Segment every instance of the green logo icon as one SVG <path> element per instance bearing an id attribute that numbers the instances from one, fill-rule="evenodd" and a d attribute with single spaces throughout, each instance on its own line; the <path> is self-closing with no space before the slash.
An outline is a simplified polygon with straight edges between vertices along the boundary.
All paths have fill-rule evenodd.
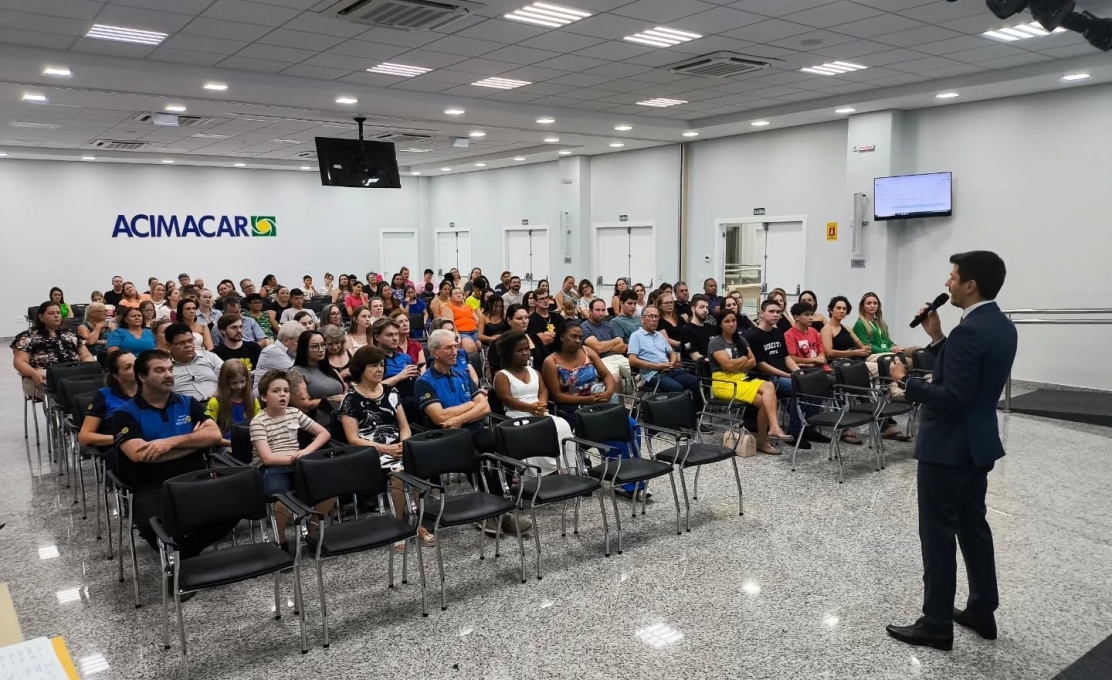
<path id="1" fill-rule="evenodd" d="M 277 233 L 276 220 L 275 216 L 251 216 L 251 237 L 276 237 Z"/>

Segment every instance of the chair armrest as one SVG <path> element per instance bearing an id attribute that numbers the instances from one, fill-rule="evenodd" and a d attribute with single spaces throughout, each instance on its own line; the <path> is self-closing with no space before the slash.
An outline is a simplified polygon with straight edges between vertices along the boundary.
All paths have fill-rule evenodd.
<path id="1" fill-rule="evenodd" d="M 729 423 L 744 426 L 744 419 L 742 418 L 720 413 L 712 412 L 704 410 L 698 414 L 702 418 L 708 418 L 715 419 Z M 743 402 L 738 402 L 747 407 L 751 405 L 748 405 Z"/>
<path id="2" fill-rule="evenodd" d="M 495 453 L 481 453 L 480 458 L 497 462 L 509 467 L 519 470 L 535 469 L 539 472 L 539 466 L 527 464 L 520 460 L 515 459 Z"/>
<path id="3" fill-rule="evenodd" d="M 316 511 L 302 503 L 298 498 L 285 493 L 274 495 L 275 500 L 282 503 L 288 510 L 290 515 L 295 522 L 299 522 L 311 516 L 317 516 L 323 518 L 325 515 Z"/>
<path id="4" fill-rule="evenodd" d="M 412 433 L 415 434 L 423 433 L 431 431 L 432 428 L 416 423 L 409 423 L 410 428 Z"/>
<path id="5" fill-rule="evenodd" d="M 504 422 L 508 422 L 513 419 L 502 414 L 490 412 L 486 417 L 493 421 Z"/>
<path id="6" fill-rule="evenodd" d="M 574 437 L 569 437 L 564 439 L 562 443 L 565 444 L 570 441 L 580 445 L 585 448 L 596 448 L 602 450 L 604 449 L 609 450 L 617 450 L 616 448 L 608 445 L 593 441 Z"/>
<path id="7" fill-rule="evenodd" d="M 131 492 L 133 489 L 128 485 L 122 482 L 115 472 L 107 468 L 105 472 L 107 479 L 111 484 L 119 489 Z"/>
<path id="8" fill-rule="evenodd" d="M 158 539 L 163 544 L 176 550 L 179 547 L 172 537 L 166 531 L 159 518 L 155 517 L 150 519 L 150 524 Z"/>
<path id="9" fill-rule="evenodd" d="M 229 454 L 225 452 L 216 452 L 209 455 L 210 463 L 217 464 L 223 467 L 243 467 L 242 462 L 234 458 Z"/>
<path id="10" fill-rule="evenodd" d="M 443 487 L 433 483 L 408 474 L 402 471 L 391 471 L 389 475 L 400 480 L 407 486 L 413 487 L 423 494 L 433 490 L 438 490 L 443 491 Z"/>
<path id="11" fill-rule="evenodd" d="M 638 426 L 644 430 L 671 437 L 675 440 L 677 444 L 683 441 L 688 441 L 692 439 L 691 435 L 675 430 L 648 424 L 646 423 L 639 423 Z"/>
<path id="12" fill-rule="evenodd" d="M 867 388 L 847 385 L 835 384 L 835 390 L 845 393 L 853 393 L 846 396 L 865 395 L 872 395 L 882 399 L 885 395 L 884 389 L 876 388 Z"/>

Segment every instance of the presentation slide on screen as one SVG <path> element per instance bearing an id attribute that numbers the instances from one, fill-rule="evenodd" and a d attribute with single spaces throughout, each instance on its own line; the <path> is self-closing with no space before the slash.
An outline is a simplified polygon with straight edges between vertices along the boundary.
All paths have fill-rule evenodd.
<path id="1" fill-rule="evenodd" d="M 877 218 L 893 217 L 951 212 L 951 190 L 952 176 L 950 172 L 930 174 L 889 177 L 876 179 L 874 184 L 875 198 L 875 214 Z"/>

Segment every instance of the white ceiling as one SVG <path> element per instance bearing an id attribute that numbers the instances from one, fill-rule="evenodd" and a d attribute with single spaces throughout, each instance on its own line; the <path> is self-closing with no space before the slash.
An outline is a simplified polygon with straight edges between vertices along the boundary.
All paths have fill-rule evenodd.
<path id="1" fill-rule="evenodd" d="M 937 91 L 961 87 L 959 102 L 1058 88 L 1061 74 L 1082 67 L 1094 76 L 1083 84 L 1112 81 L 1112 61 L 1072 32 L 1003 44 L 980 33 L 1032 20 L 1029 15 L 999 21 L 977 0 L 558 0 L 559 4 L 595 13 L 587 19 L 553 30 L 500 18 L 532 0 L 489 0 L 469 16 L 438 31 L 408 32 L 348 23 L 318 13 L 335 0 L 0 0 L 0 150 L 12 156 L 75 158 L 92 152 L 99 159 L 227 165 L 236 160 L 267 167 L 300 167 L 316 136 L 354 136 L 353 113 L 376 117 L 374 131 L 403 130 L 432 137 L 426 143 L 397 145 L 433 149 L 426 153 L 398 152 L 402 166 L 434 172 L 445 163 L 488 161 L 488 168 L 512 163 L 519 153 L 530 161 L 551 160 L 559 149 L 591 154 L 623 150 L 683 141 L 682 131 L 698 128 L 702 138 L 756 131 L 747 124 L 756 117 L 770 119 L 774 127 L 831 119 L 834 106 L 853 106 L 859 111 L 934 106 Z M 729 80 L 678 76 L 661 67 L 722 50 L 771 60 L 773 67 Z M 93 22 L 169 33 L 158 47 L 83 38 Z M 665 50 L 622 41 L 622 37 L 659 25 L 705 36 Z M 133 121 L 137 113 L 161 110 L 171 102 L 211 121 L 195 127 L 161 127 Z M 429 73 L 409 79 L 368 73 L 366 69 L 385 61 L 432 68 Z M 836 60 L 853 61 L 869 68 L 839 76 L 815 76 L 798 69 Z M 139 140 L 151 145 L 134 152 L 89 151 L 95 139 Z M 504 92 L 470 84 L 490 76 L 530 81 L 530 85 Z M 656 110 L 634 102 L 659 97 L 687 100 L 687 104 Z M 479 129 L 488 134 L 465 149 L 453 148 L 450 139 Z M 42 76 L 45 65 L 66 66 L 75 74 L 68 79 Z M 1078 5 L 1105 15 L 1112 1 L 1079 0 Z M 46 105 L 20 101 L 28 90 L 48 96 Z M 200 85 L 213 80 L 229 84 L 227 92 L 207 92 Z M 443 110 L 454 105 L 468 110 L 464 117 L 445 116 Z M 337 105 L 337 96 L 358 97 L 358 106 Z M 539 115 L 557 118 L 555 125 L 537 125 Z M 614 132 L 616 122 L 634 125 L 632 132 Z"/>

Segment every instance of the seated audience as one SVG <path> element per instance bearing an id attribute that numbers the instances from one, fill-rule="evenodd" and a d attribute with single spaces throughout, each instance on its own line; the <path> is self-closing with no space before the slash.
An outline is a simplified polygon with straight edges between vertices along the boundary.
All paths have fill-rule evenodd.
<path id="1" fill-rule="evenodd" d="M 465 299 L 465 303 L 474 310 L 478 311 L 481 308 L 485 291 L 488 290 L 489 285 L 487 280 L 484 276 L 480 276 L 473 280 L 471 289 Z"/>
<path id="2" fill-rule="evenodd" d="M 376 290 L 375 296 L 382 300 L 383 306 L 383 316 L 400 307 L 398 298 L 389 284 L 384 281 L 378 283 Z M 400 289 L 397 291 L 399 296 L 402 291 Z"/>
<path id="3" fill-rule="evenodd" d="M 344 301 L 345 307 L 350 317 L 354 315 L 354 309 L 361 307 L 369 307 L 370 300 L 370 296 L 364 292 L 363 284 L 357 280 L 351 283 L 352 288 L 351 292 L 345 297 Z"/>
<path id="4" fill-rule="evenodd" d="M 330 439 L 328 431 L 308 416 L 290 405 L 291 387 L 288 376 L 284 371 L 274 370 L 266 373 L 259 381 L 259 397 L 264 407 L 250 422 L 250 436 L 253 446 L 255 458 L 252 465 L 263 465 L 263 490 L 266 495 L 287 494 L 294 490 L 294 464 L 298 458 L 318 450 L 327 445 Z M 288 523 L 289 511 L 276 501 L 274 514 L 282 548 L 289 550 L 285 530 Z M 336 499 L 329 499 L 313 507 L 318 513 L 329 514 Z M 310 444 L 301 449 L 298 434 L 304 430 L 315 438 Z"/>
<path id="5" fill-rule="evenodd" d="M 576 282 L 573 276 L 569 275 L 564 277 L 561 285 L 561 289 L 555 294 L 554 301 L 558 309 L 563 310 L 565 307 L 565 302 L 570 299 L 574 308 L 580 299 L 580 295 L 576 287 Z"/>
<path id="6" fill-rule="evenodd" d="M 780 331 L 785 333 L 791 329 L 794 322 L 789 316 L 788 310 L 786 302 L 787 296 L 783 288 L 774 288 L 766 298 L 776 301 L 781 311 L 780 317 L 777 323 L 777 327 Z"/>
<path id="7" fill-rule="evenodd" d="M 191 284 L 191 277 L 186 273 L 180 273 L 177 278 L 179 285 L 183 287 Z"/>
<path id="8" fill-rule="evenodd" d="M 530 316 L 529 325 L 527 332 L 531 335 L 535 345 L 542 346 L 549 352 L 554 349 L 555 335 L 555 329 L 564 323 L 564 318 L 560 313 L 550 311 L 548 292 L 544 291 L 536 291 L 534 298 L 536 303 L 535 310 Z"/>
<path id="9" fill-rule="evenodd" d="M 105 340 L 105 351 L 110 352 L 123 351 L 135 356 L 147 350 L 155 349 L 156 345 L 155 337 L 150 329 L 145 327 L 143 315 L 140 309 L 121 305 L 117 312 L 117 328 L 109 333 Z"/>
<path id="10" fill-rule="evenodd" d="M 264 298 L 274 299 L 280 287 L 275 275 L 271 274 L 268 274 L 263 277 L 260 293 Z"/>
<path id="11" fill-rule="evenodd" d="M 185 325 L 190 329 L 197 350 L 207 350 L 211 352 L 215 347 L 208 326 L 197 318 L 198 303 L 190 299 L 183 299 L 177 304 L 176 323 Z"/>
<path id="12" fill-rule="evenodd" d="M 168 318 L 161 318 L 152 322 L 150 330 L 155 341 L 155 348 L 169 353 L 171 348 L 165 337 L 165 330 L 171 323 Z"/>
<path id="13" fill-rule="evenodd" d="M 420 286 L 420 293 L 426 295 L 432 295 L 435 291 L 435 286 L 433 282 L 433 278 L 435 274 L 432 269 L 425 269 L 423 273 L 423 280 Z"/>
<path id="14" fill-rule="evenodd" d="M 258 386 L 263 376 L 268 372 L 274 370 L 285 371 L 294 366 L 298 345 L 298 339 L 305 330 L 296 322 L 291 321 L 284 324 L 279 328 L 276 342 L 263 348 L 253 372 L 253 378 L 256 394 L 260 394 Z"/>
<path id="15" fill-rule="evenodd" d="M 515 330 L 526 334 L 530 349 L 531 356 L 530 365 L 535 368 L 542 365 L 547 354 L 545 346 L 538 346 L 528 334 L 530 315 L 524 306 L 518 305 L 511 305 L 506 311 L 507 323 L 507 331 Z M 501 358 L 498 351 L 488 353 L 488 359 L 493 372 L 502 369 Z"/>
<path id="16" fill-rule="evenodd" d="M 593 300 L 600 299 L 594 293 L 594 288 L 592 283 L 587 279 L 582 279 L 578 285 L 578 291 L 579 295 L 576 304 L 576 316 L 583 319 L 589 318 L 591 304 Z"/>
<path id="17" fill-rule="evenodd" d="M 678 352 L 682 346 L 682 328 L 687 322 L 676 313 L 674 297 L 671 291 L 660 290 L 656 298 L 656 305 L 660 313 L 660 320 L 658 324 L 658 330 L 664 334 L 673 350 Z"/>
<path id="18" fill-rule="evenodd" d="M 134 371 L 135 355 L 126 351 L 118 351 L 108 356 L 106 362 L 105 386 L 94 393 L 92 402 L 84 418 L 78 437 L 79 444 L 107 451 L 113 444 L 114 438 L 110 425 L 112 416 L 121 405 L 131 400 L 137 393 L 139 388 Z"/>
<path id="19" fill-rule="evenodd" d="M 704 282 L 703 295 L 707 298 L 709 315 L 716 317 L 723 304 L 723 298 L 718 295 L 718 285 L 716 280 L 712 278 L 707 278 Z"/>
<path id="20" fill-rule="evenodd" d="M 352 354 L 346 347 L 345 334 L 341 326 L 326 323 L 320 330 L 325 342 L 326 354 L 327 361 L 344 382 L 351 382 L 349 367 Z"/>
<path id="21" fill-rule="evenodd" d="M 218 285 L 216 291 L 216 298 L 214 304 L 214 308 L 223 312 L 224 299 L 228 296 L 236 292 L 235 284 L 229 279 L 223 279 Z"/>
<path id="22" fill-rule="evenodd" d="M 307 313 L 311 318 L 314 326 L 319 322 L 316 313 L 304 306 L 305 300 L 305 293 L 302 289 L 296 289 L 289 291 L 289 298 L 290 306 L 282 312 L 280 322 L 283 323 L 288 320 L 296 320 L 294 316 L 303 311 Z"/>
<path id="23" fill-rule="evenodd" d="M 162 283 L 156 281 L 153 286 L 147 299 L 154 304 L 156 318 L 169 318 L 171 310 L 167 305 L 167 294 L 166 286 Z"/>
<path id="24" fill-rule="evenodd" d="M 169 292 L 166 299 L 161 307 L 156 306 L 156 316 L 160 318 L 165 318 L 171 321 L 172 323 L 177 322 L 177 308 L 183 298 L 179 290 L 176 288 Z"/>
<path id="25" fill-rule="evenodd" d="M 824 354 L 828 361 L 838 359 L 859 359 L 863 360 L 872 354 L 871 349 L 865 346 L 850 329 L 842 323 L 852 310 L 852 306 L 847 298 L 843 296 L 835 296 L 828 304 L 829 319 L 823 327 L 820 335 L 822 340 Z"/>
<path id="26" fill-rule="evenodd" d="M 379 320 L 385 317 L 385 307 L 384 300 L 377 296 L 370 298 L 367 307 L 371 315 L 371 323 L 372 325 Z"/>
<path id="27" fill-rule="evenodd" d="M 870 359 L 874 359 L 876 355 L 891 353 L 901 353 L 904 349 L 894 344 L 890 337 L 888 326 L 884 318 L 881 304 L 879 298 L 875 293 L 867 292 L 861 299 L 859 303 L 859 317 L 853 329 L 854 335 L 860 339 L 871 351 Z"/>
<path id="28" fill-rule="evenodd" d="M 209 331 L 214 346 L 218 346 L 222 343 L 222 338 L 219 332 L 217 323 L 223 312 L 214 308 L 214 297 L 212 291 L 201 287 L 198 291 L 197 302 L 198 306 L 196 314 L 197 321 L 204 325 Z"/>
<path id="29" fill-rule="evenodd" d="M 496 295 L 501 296 L 505 294 L 509 289 L 510 282 L 512 278 L 512 272 L 508 271 L 503 271 L 499 278 L 499 282 L 493 289 Z"/>
<path id="30" fill-rule="evenodd" d="M 249 368 L 241 361 L 227 361 L 221 366 L 216 390 L 207 403 L 206 413 L 216 422 L 223 438 L 222 446 L 227 447 L 231 446 L 231 433 L 233 425 L 252 420 L 260 410 L 260 405 L 253 392 Z"/>
<path id="31" fill-rule="evenodd" d="M 788 353 L 792 356 L 796 364 L 802 367 L 817 367 L 829 372 L 832 368 L 827 364 L 819 331 L 813 327 L 813 309 L 808 303 L 798 302 L 792 306 L 791 312 L 794 322 L 792 329 L 785 333 L 785 341 Z"/>
<path id="32" fill-rule="evenodd" d="M 303 275 L 303 285 L 301 290 L 303 291 L 304 295 L 311 297 L 316 297 L 322 294 L 314 286 L 312 275 Z"/>
<path id="33" fill-rule="evenodd" d="M 262 295 L 256 293 L 245 296 L 244 301 L 247 306 L 247 312 L 243 315 L 245 319 L 250 319 L 258 326 L 268 341 L 275 341 L 275 326 L 272 325 L 270 314 L 264 310 L 265 300 Z"/>
<path id="34" fill-rule="evenodd" d="M 240 315 L 243 321 L 243 340 L 258 343 L 260 347 L 265 347 L 272 342 L 266 335 L 256 320 L 243 314 L 241 304 L 241 299 L 232 295 L 223 299 L 223 314 L 235 314 Z"/>
<path id="35" fill-rule="evenodd" d="M 122 290 L 122 296 L 116 306 L 124 306 L 138 308 L 142 300 L 135 286 L 132 282 L 124 282 Z"/>
<path id="36" fill-rule="evenodd" d="M 712 381 L 711 392 L 715 399 L 734 400 L 753 405 L 758 409 L 757 449 L 765 454 L 776 455 L 780 452 L 767 441 L 769 437 L 786 440 L 793 439 L 781 429 L 778 418 L 778 405 L 775 386 L 768 382 L 751 378 L 746 374 L 757 367 L 757 362 L 752 351 L 744 337 L 738 331 L 738 316 L 736 312 L 725 310 L 719 320 L 719 334 L 710 339 L 708 349 Z"/>
<path id="37" fill-rule="evenodd" d="M 464 293 L 470 293 L 474 286 L 474 281 L 483 275 L 480 267 L 476 267 L 472 269 L 467 281 L 462 288 Z"/>
<path id="38" fill-rule="evenodd" d="M 86 307 L 83 322 L 77 329 L 77 334 L 88 350 L 94 357 L 98 357 L 106 348 L 109 331 L 106 307 L 103 302 L 93 302 Z"/>
<path id="39" fill-rule="evenodd" d="M 326 272 L 323 279 L 323 287 L 319 289 L 317 295 L 323 297 L 331 299 L 332 294 L 335 289 L 335 280 L 333 276 L 330 272 Z"/>
<path id="40" fill-rule="evenodd" d="M 354 293 L 354 288 L 352 287 L 350 277 L 346 274 L 340 274 L 337 281 L 337 286 L 331 291 L 331 300 L 333 304 L 339 304 L 342 306 L 346 304 L 346 297 Z"/>
<path id="41" fill-rule="evenodd" d="M 642 328 L 632 334 L 629 343 L 628 355 L 631 367 L 640 371 L 640 376 L 647 388 L 655 386 L 660 392 L 680 392 L 687 391 L 692 398 L 693 405 L 697 408 L 701 407 L 702 401 L 698 378 L 691 373 L 680 368 L 680 357 L 668 343 L 666 337 L 657 330 L 659 315 L 658 309 L 648 305 L 642 312 Z"/>
<path id="42" fill-rule="evenodd" d="M 112 278 L 112 286 L 110 290 L 104 294 L 104 303 L 114 306 L 118 306 L 123 298 L 123 291 L 124 281 L 122 277 L 117 275 Z"/>
<path id="43" fill-rule="evenodd" d="M 103 304 L 105 301 L 103 292 L 93 290 L 90 296 L 90 302 L 99 302 Z"/>
<path id="44" fill-rule="evenodd" d="M 732 292 L 731 295 L 724 297 L 722 306 L 719 311 L 719 316 L 725 309 L 737 313 L 739 333 L 747 334 L 756 327 L 743 308 L 743 299 L 740 293 L 735 296 Z"/>
<path id="45" fill-rule="evenodd" d="M 688 323 L 682 328 L 681 349 L 682 355 L 691 361 L 697 361 L 702 358 L 708 356 L 708 341 L 718 333 L 709 314 L 709 301 L 705 295 L 697 294 L 691 300 L 691 315 Z"/>
<path id="46" fill-rule="evenodd" d="M 384 352 L 385 370 L 383 383 L 396 389 L 401 397 L 401 402 L 408 416 L 417 417 L 414 394 L 414 386 L 421 373 L 421 368 L 399 344 L 400 338 L 400 328 L 394 319 L 386 318 L 375 323 L 371 330 L 373 345 Z"/>
<path id="47" fill-rule="evenodd" d="M 432 299 L 429 304 L 430 315 L 434 318 L 443 318 L 445 309 L 450 302 L 452 289 L 455 287 L 451 281 L 445 280 L 439 284 L 438 292 L 437 296 Z"/>
<path id="48" fill-rule="evenodd" d="M 461 349 L 457 354 L 456 365 L 460 372 L 464 372 L 468 374 L 470 378 L 478 384 L 479 380 L 475 367 L 470 362 L 470 355 Z M 443 329 L 451 331 L 462 348 L 463 339 L 455 329 L 451 321 L 447 319 L 434 319 L 431 325 L 431 330 L 436 330 Z M 426 346 L 423 351 L 424 362 L 417 362 L 423 374 L 428 367 L 432 365 L 433 357 L 431 350 Z"/>
<path id="49" fill-rule="evenodd" d="M 287 371 L 291 390 L 291 405 L 326 425 L 330 422 L 331 414 L 339 405 L 347 389 L 347 385 L 336 370 L 326 360 L 326 349 L 323 335 L 317 330 L 303 330 L 298 339 L 294 366 Z"/>
<path id="50" fill-rule="evenodd" d="M 389 288 L 396 300 L 401 301 L 404 296 L 404 289 L 407 283 L 406 278 L 400 271 L 391 277 Z"/>
<path id="51" fill-rule="evenodd" d="M 627 279 L 623 277 L 619 277 L 616 281 L 610 305 L 611 312 L 615 317 L 623 313 L 623 301 L 620 296 L 628 290 L 629 284 Z M 628 340 L 628 336 L 624 339 Z M 634 295 L 634 300 L 637 298 Z"/>
<path id="52" fill-rule="evenodd" d="M 57 303 L 51 300 L 40 304 L 37 310 L 33 327 L 16 335 L 9 347 L 13 350 L 13 366 L 20 375 L 25 396 L 39 399 L 43 399 L 47 368 L 56 363 L 96 360 L 73 331 L 63 328 L 61 312 Z"/>
<path id="53" fill-rule="evenodd" d="M 149 329 L 157 317 L 157 312 L 154 303 L 149 300 L 145 300 L 139 303 L 137 308 L 141 313 L 144 327 Z M 121 306 L 126 307 L 126 305 L 122 305 Z"/>
<path id="54" fill-rule="evenodd" d="M 221 316 L 217 323 L 220 332 L 223 338 L 223 343 L 214 350 L 215 354 L 225 362 L 236 360 L 244 364 L 248 371 L 253 370 L 258 363 L 262 350 L 258 343 L 244 339 L 244 319 L 237 313 L 228 313 Z"/>
<path id="55" fill-rule="evenodd" d="M 816 331 L 820 331 L 826 322 L 826 318 L 818 311 L 817 296 L 813 291 L 805 290 L 799 294 L 799 302 L 809 304 L 814 311 L 812 315 L 812 326 Z"/>
<path id="56" fill-rule="evenodd" d="M 333 325 L 343 330 L 344 320 L 343 312 L 340 306 L 333 304 L 328 304 L 323 307 L 320 316 L 321 321 L 320 324 L 321 328 L 329 325 Z"/>
<path id="57" fill-rule="evenodd" d="M 465 302 L 462 289 L 452 287 L 450 299 L 447 305 L 442 305 L 440 317 L 452 321 L 455 329 L 464 339 L 463 350 L 469 354 L 478 351 L 479 340 L 478 333 L 479 315 L 477 311 Z"/>
<path id="58" fill-rule="evenodd" d="M 243 278 L 240 282 L 241 297 L 246 297 L 249 295 L 257 293 L 256 286 L 250 278 Z"/>
<path id="59" fill-rule="evenodd" d="M 521 278 L 517 276 L 511 276 L 506 291 L 502 294 L 503 302 L 507 309 L 515 304 L 519 305 L 523 303 L 524 295 L 521 289 Z"/>
<path id="60" fill-rule="evenodd" d="M 69 306 L 64 300 L 64 294 L 61 288 L 56 287 L 52 287 L 49 292 L 48 299 L 56 304 L 59 308 L 62 319 L 73 318 L 73 313 Z"/>
<path id="61" fill-rule="evenodd" d="M 306 330 L 314 330 L 316 326 L 311 310 L 299 310 L 294 316 L 293 321 L 297 322 Z"/>
<path id="62" fill-rule="evenodd" d="M 617 336 L 607 317 L 606 301 L 596 298 L 591 301 L 588 311 L 588 318 L 580 324 L 584 345 L 596 353 L 600 358 L 604 366 L 616 380 L 632 381 L 629 361 L 627 357 L 628 345 L 621 337 Z"/>
<path id="63" fill-rule="evenodd" d="M 206 403 L 216 390 L 220 369 L 224 361 L 213 353 L 203 349 L 197 350 L 190 327 L 183 323 L 174 323 L 166 327 L 165 337 L 170 349 L 174 370 L 174 391 Z"/>
<path id="64" fill-rule="evenodd" d="M 163 515 L 162 483 L 181 474 L 201 471 L 207 468 L 203 450 L 220 445 L 222 439 L 218 427 L 207 414 L 203 405 L 194 399 L 174 392 L 175 378 L 171 355 L 160 350 L 150 350 L 139 355 L 133 366 L 140 387 L 134 398 L 119 405 L 112 417 L 112 429 L 118 457 L 118 474 L 133 490 L 130 510 L 133 523 L 142 538 L 157 552 L 157 540 L 149 520 Z M 178 551 L 183 559 L 194 557 L 229 534 L 237 522 L 228 521 L 207 524 L 178 539 Z M 190 337 L 189 348 L 193 347 Z"/>
<path id="65" fill-rule="evenodd" d="M 479 340 L 484 345 L 489 345 L 497 341 L 498 337 L 508 330 L 509 325 L 505 315 L 505 307 L 503 298 L 495 295 L 488 298 L 481 311 L 479 327 Z"/>
<path id="66" fill-rule="evenodd" d="M 746 334 L 757 362 L 757 367 L 775 387 L 778 397 L 789 398 L 793 393 L 790 374 L 800 369 L 788 351 L 784 334 L 777 325 L 781 317 L 779 303 L 774 300 L 765 300 L 761 306 L 760 320 L 756 328 Z M 798 409 L 790 407 L 789 433 L 794 437 L 802 431 L 802 422 Z"/>
<path id="67" fill-rule="evenodd" d="M 360 306 L 355 308 L 351 317 L 351 325 L 346 338 L 348 351 L 353 352 L 361 347 L 371 343 L 371 338 L 369 330 L 373 322 L 371 312 L 367 307 Z"/>
<path id="68" fill-rule="evenodd" d="M 285 312 L 292 308 L 291 297 L 291 290 L 285 286 L 279 286 L 272 293 L 273 299 L 265 309 L 270 319 L 272 328 L 279 327 L 283 321 Z"/>
<path id="69" fill-rule="evenodd" d="M 631 337 L 641 326 L 641 321 L 637 308 L 637 294 L 631 290 L 625 290 L 620 295 L 620 304 L 619 313 L 610 320 L 610 324 L 616 335 L 628 344 Z"/>
<path id="70" fill-rule="evenodd" d="M 402 299 L 399 304 L 401 310 L 405 312 L 407 316 L 420 316 L 420 322 L 418 330 L 418 336 L 423 336 L 424 329 L 427 325 L 429 316 L 428 312 L 428 308 L 424 300 L 418 297 L 416 289 L 411 285 L 407 285 L 404 289 L 404 294 Z"/>
<path id="71" fill-rule="evenodd" d="M 646 288 L 644 284 L 640 283 L 636 283 L 633 287 L 633 292 L 637 295 L 636 302 L 635 315 L 640 316 L 643 310 L 648 304 L 646 296 Z"/>
<path id="72" fill-rule="evenodd" d="M 674 284 L 675 303 L 676 313 L 687 321 L 691 319 L 691 304 L 689 286 L 684 281 L 679 281 Z"/>

